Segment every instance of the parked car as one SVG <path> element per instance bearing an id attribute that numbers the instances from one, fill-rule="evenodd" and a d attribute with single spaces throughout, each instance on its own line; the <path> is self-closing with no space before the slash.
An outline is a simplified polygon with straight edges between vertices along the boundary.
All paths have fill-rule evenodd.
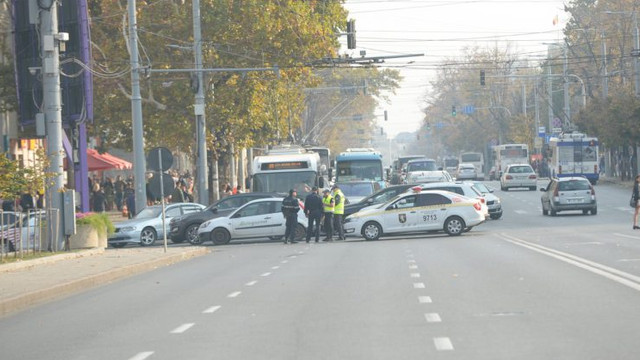
<path id="1" fill-rule="evenodd" d="M 252 201 L 235 210 L 226 216 L 215 218 L 205 222 L 198 228 L 198 235 L 200 239 L 200 243 L 211 241 L 216 245 L 221 245 L 226 244 L 235 239 L 264 238 L 278 239 L 283 237 L 286 229 L 284 216 L 282 213 L 282 204 L 283 198 L 265 198 Z M 300 241 L 305 237 L 307 220 L 302 209 L 298 213 L 298 223 L 295 230 L 295 237 L 296 241 Z"/>
<path id="2" fill-rule="evenodd" d="M 423 190 L 439 190 L 448 191 L 462 195 L 469 198 L 476 199 L 480 202 L 482 209 L 482 213 L 486 216 L 484 217 L 489 217 L 489 212 L 488 207 L 486 204 L 486 199 L 480 191 L 473 187 L 473 184 L 466 182 L 436 182 L 434 183 L 429 183 L 418 185 Z"/>
<path id="3" fill-rule="evenodd" d="M 450 235 L 459 235 L 484 222 L 485 218 L 480 202 L 448 191 L 432 190 L 422 190 L 418 189 L 401 194 L 387 202 L 377 206 L 370 207 L 348 217 L 344 224 L 346 234 L 361 235 L 367 240 L 376 240 L 384 234 L 413 233 L 418 232 L 443 231 Z"/>
<path id="4" fill-rule="evenodd" d="M 380 184 L 375 181 L 355 181 L 353 182 L 344 182 L 336 183 L 340 189 L 343 193 L 347 200 L 347 204 L 356 203 L 360 201 L 366 197 L 380 190 Z"/>
<path id="5" fill-rule="evenodd" d="M 220 199 L 201 211 L 189 213 L 172 218 L 170 222 L 170 237 L 173 243 L 180 243 L 186 240 L 195 245 L 199 244 L 197 233 L 198 227 L 204 222 L 210 219 L 227 215 L 236 209 L 250 201 L 262 198 L 280 196 L 274 193 L 253 192 L 251 193 L 243 193 L 230 196 Z"/>
<path id="6" fill-rule="evenodd" d="M 537 187 L 537 176 L 532 167 L 528 164 L 509 164 L 500 177 L 500 182 L 501 190 L 506 191 L 511 188 L 521 188 L 525 187 L 532 191 L 535 191 Z"/>
<path id="7" fill-rule="evenodd" d="M 548 215 L 555 216 L 558 212 L 574 210 L 579 211 L 586 215 L 590 212 L 593 216 L 597 214 L 597 203 L 595 191 L 593 186 L 588 179 L 580 177 L 565 177 L 561 178 L 553 178 L 546 187 L 539 190 L 543 192 L 541 197 L 542 209 L 543 215 Z"/>
<path id="8" fill-rule="evenodd" d="M 383 203 L 400 194 L 405 192 L 412 187 L 416 185 L 413 184 L 404 184 L 400 185 L 392 185 L 380 190 L 375 193 L 368 196 L 364 198 L 358 202 L 345 205 L 345 209 L 344 216 L 345 218 L 350 215 L 355 213 L 362 209 L 370 206 L 379 204 Z"/>
<path id="9" fill-rule="evenodd" d="M 25 212 L 1 211 L 0 228 L 0 243 L 4 245 L 4 251 L 15 251 L 21 248 L 23 250 L 32 249 L 39 250 L 43 244 L 43 234 L 40 230 L 45 226 L 46 220 L 46 212 L 41 210 Z"/>
<path id="10" fill-rule="evenodd" d="M 474 188 L 484 196 L 488 210 L 490 218 L 496 220 L 502 217 L 503 212 L 500 198 L 495 195 L 493 189 L 486 186 L 483 182 L 478 181 L 469 182 Z"/>
<path id="11" fill-rule="evenodd" d="M 163 222 L 162 215 L 162 205 L 153 205 L 145 208 L 141 211 L 132 219 L 115 224 L 115 232 L 108 237 L 108 244 L 116 248 L 120 248 L 130 244 L 139 244 L 142 246 L 148 246 L 152 245 L 160 238 L 164 238 Z M 165 222 L 166 228 L 168 231 L 171 218 L 203 210 L 205 206 L 195 203 L 172 203 L 165 206 Z"/>
<path id="12" fill-rule="evenodd" d="M 456 170 L 456 177 L 455 175 L 456 180 L 475 180 L 478 178 L 478 174 L 476 168 L 473 164 L 467 163 L 463 163 L 459 164 Z"/>
<path id="13" fill-rule="evenodd" d="M 454 180 L 448 172 L 438 168 L 435 160 L 426 158 L 422 159 L 418 159 L 410 160 L 407 164 L 407 171 L 404 183 L 416 183 L 439 182 L 447 181 L 450 182 Z"/>

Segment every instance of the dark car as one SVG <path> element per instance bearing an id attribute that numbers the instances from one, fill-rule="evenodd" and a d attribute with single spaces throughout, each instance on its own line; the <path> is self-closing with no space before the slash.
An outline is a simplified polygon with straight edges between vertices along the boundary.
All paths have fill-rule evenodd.
<path id="1" fill-rule="evenodd" d="M 357 212 L 362 209 L 369 206 L 383 203 L 394 197 L 399 194 L 403 193 L 412 187 L 417 185 L 413 184 L 404 184 L 400 185 L 396 185 L 387 187 L 376 192 L 366 197 L 359 202 L 345 205 L 344 214 L 344 218 L 352 214 Z"/>
<path id="2" fill-rule="evenodd" d="M 170 221 L 170 237 L 173 243 L 179 243 L 186 240 L 193 244 L 198 245 L 199 241 L 197 233 L 199 226 L 204 222 L 211 219 L 227 215 L 236 209 L 250 201 L 262 198 L 275 197 L 280 196 L 275 193 L 252 192 L 239 194 L 226 197 L 216 202 L 199 212 L 192 213 L 174 218 Z"/>

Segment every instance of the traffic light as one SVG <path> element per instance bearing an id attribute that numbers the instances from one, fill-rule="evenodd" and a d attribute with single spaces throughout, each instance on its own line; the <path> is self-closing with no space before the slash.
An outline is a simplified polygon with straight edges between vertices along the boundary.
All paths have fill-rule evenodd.
<path id="1" fill-rule="evenodd" d="M 347 22 L 347 44 L 348 49 L 355 49 L 356 47 L 356 38 L 355 19 L 352 19 Z"/>
<path id="2" fill-rule="evenodd" d="M 426 123 L 426 130 L 429 131 L 431 130 L 431 125 L 430 123 Z"/>
<path id="3" fill-rule="evenodd" d="M 388 115 L 387 110 L 384 110 L 384 121 L 387 121 L 388 119 Z"/>
<path id="4" fill-rule="evenodd" d="M 484 70 L 480 70 L 480 84 L 481 86 L 485 86 L 485 72 Z"/>
<path id="5" fill-rule="evenodd" d="M 451 109 L 452 113 L 452 116 L 456 116 L 457 112 L 456 111 L 456 106 L 454 105 L 452 105 L 452 111 Z"/>

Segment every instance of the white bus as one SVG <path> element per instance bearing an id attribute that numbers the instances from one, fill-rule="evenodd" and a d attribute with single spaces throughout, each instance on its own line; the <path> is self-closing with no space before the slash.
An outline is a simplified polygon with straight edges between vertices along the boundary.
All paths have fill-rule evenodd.
<path id="1" fill-rule="evenodd" d="M 551 153 L 549 166 L 553 177 L 566 177 L 579 176 L 586 177 L 592 184 L 596 184 L 599 179 L 598 160 L 598 139 L 594 137 L 589 137 L 581 133 L 573 132 L 575 133 L 562 134 L 557 137 L 550 138 L 549 142 L 549 146 Z"/>
<path id="2" fill-rule="evenodd" d="M 495 177 L 499 178 L 506 167 L 511 164 L 529 164 L 529 152 L 528 145 L 524 144 L 504 144 L 500 145 L 493 146 L 495 165 Z"/>
<path id="3" fill-rule="evenodd" d="M 485 174 L 484 158 L 483 153 L 479 152 L 464 152 L 459 155 L 459 163 L 466 163 L 473 164 L 476 169 L 476 171 L 480 180 L 484 180 Z"/>
<path id="4" fill-rule="evenodd" d="M 289 153 L 276 151 L 276 154 L 271 153 L 261 156 L 256 156 L 253 161 L 253 170 L 251 192 L 274 192 L 286 195 L 290 189 L 295 189 L 299 198 L 303 199 L 310 193 L 313 186 L 317 186 L 321 188 L 325 186 L 325 180 L 321 173 L 321 163 L 319 153 L 311 152 L 307 152 L 303 149 L 299 152 L 291 152 Z"/>

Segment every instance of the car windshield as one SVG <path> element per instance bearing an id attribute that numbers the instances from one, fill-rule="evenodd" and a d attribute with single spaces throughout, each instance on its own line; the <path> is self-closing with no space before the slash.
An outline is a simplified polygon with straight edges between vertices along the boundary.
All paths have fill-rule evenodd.
<path id="1" fill-rule="evenodd" d="M 473 186 L 473 188 L 479 192 L 484 194 L 489 193 L 490 193 L 490 190 L 484 184 L 480 183 L 475 183 Z"/>
<path id="2" fill-rule="evenodd" d="M 558 189 L 561 191 L 588 190 L 590 190 L 590 185 L 588 181 L 584 180 L 572 180 L 568 181 L 565 181 L 559 182 Z"/>
<path id="3" fill-rule="evenodd" d="M 342 183 L 338 185 L 340 189 L 347 197 L 354 196 L 365 196 L 369 195 L 373 193 L 373 183 Z"/>
<path id="4" fill-rule="evenodd" d="M 407 172 L 422 171 L 437 171 L 437 167 L 435 163 L 435 161 L 411 161 L 407 166 Z"/>
<path id="5" fill-rule="evenodd" d="M 141 211 L 135 216 L 135 219 L 140 219 L 153 218 L 157 217 L 161 214 L 162 210 L 162 206 L 151 206 L 145 208 Z"/>
<path id="6" fill-rule="evenodd" d="M 533 171 L 531 167 L 527 166 L 512 166 L 514 167 L 510 167 L 508 172 L 511 173 L 533 173 Z"/>

